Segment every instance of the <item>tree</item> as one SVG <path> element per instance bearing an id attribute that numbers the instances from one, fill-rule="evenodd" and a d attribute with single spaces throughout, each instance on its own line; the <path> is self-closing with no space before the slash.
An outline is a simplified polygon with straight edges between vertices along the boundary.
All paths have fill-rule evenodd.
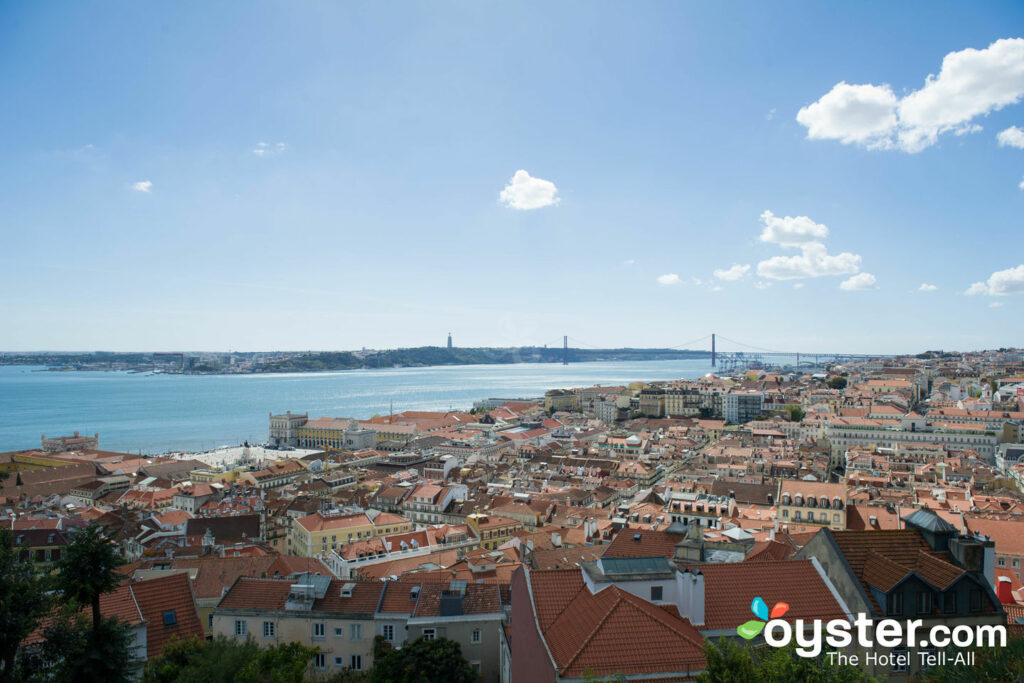
<path id="1" fill-rule="evenodd" d="M 4 527 L 0 532 L 0 681 L 14 681 L 21 678 L 15 670 L 16 660 L 20 644 L 37 626 L 40 616 L 45 613 L 50 601 L 46 592 L 45 579 L 36 569 L 29 557 L 22 555 L 23 549 L 14 545 L 13 531 Z"/>
<path id="2" fill-rule="evenodd" d="M 867 683 L 875 680 L 858 667 L 850 665 L 830 663 L 824 656 L 805 658 L 797 654 L 794 645 L 782 648 L 764 647 L 756 649 L 746 643 L 742 648 L 733 640 L 722 638 L 717 641 L 707 640 L 704 645 L 704 653 L 707 660 L 707 667 L 697 678 L 698 683 L 754 683 L 782 681 L 803 681 L 809 683 Z"/>
<path id="3" fill-rule="evenodd" d="M 435 681 L 444 681 L 448 683 L 475 683 L 477 676 L 462 653 L 458 642 L 445 638 L 428 639 L 421 637 L 399 650 L 393 650 L 375 663 L 371 678 L 374 683 L 431 683 Z"/>
<path id="4" fill-rule="evenodd" d="M 240 641 L 219 636 L 210 642 L 194 638 L 172 641 L 165 646 L 161 655 L 150 660 L 144 669 L 142 679 L 143 683 L 232 683 L 242 668 L 255 657 L 259 649 L 253 640 Z"/>
<path id="5" fill-rule="evenodd" d="M 93 628 L 98 629 L 102 620 L 100 612 L 100 596 L 115 590 L 122 578 L 113 571 L 123 564 L 124 560 L 115 545 L 103 535 L 101 527 L 91 524 L 86 530 L 79 532 L 67 547 L 64 556 L 56 563 L 59 573 L 57 579 L 57 587 L 66 598 L 82 605 L 91 605 Z"/>
<path id="6" fill-rule="evenodd" d="M 235 680 L 241 683 L 301 683 L 312 659 L 319 651 L 315 648 L 306 647 L 296 642 L 292 642 L 258 651 L 238 673 Z"/>
<path id="7" fill-rule="evenodd" d="M 842 376 L 834 376 L 828 380 L 827 385 L 830 388 L 834 389 L 841 390 L 845 389 L 848 383 L 847 378 Z"/>
<path id="8" fill-rule="evenodd" d="M 975 660 L 973 664 L 959 664 L 954 661 L 957 651 L 951 651 L 947 654 L 948 663 L 941 667 L 935 667 L 922 672 L 917 679 L 927 683 L 970 683 L 976 681 L 1024 681 L 1024 637 L 1008 638 L 1006 647 L 974 648 Z"/>
<path id="9" fill-rule="evenodd" d="M 789 412 L 791 421 L 794 422 L 800 422 L 805 415 L 805 411 L 801 407 L 797 405 L 790 405 L 785 409 Z"/>
<path id="10" fill-rule="evenodd" d="M 72 602 L 67 604 L 59 611 L 51 625 L 45 629 L 42 661 L 49 664 L 45 672 L 45 680 L 61 683 L 126 683 L 132 679 L 131 672 L 136 663 L 132 651 L 132 636 L 129 627 L 115 618 L 101 619 L 98 624 L 85 617 L 77 603 Z"/>

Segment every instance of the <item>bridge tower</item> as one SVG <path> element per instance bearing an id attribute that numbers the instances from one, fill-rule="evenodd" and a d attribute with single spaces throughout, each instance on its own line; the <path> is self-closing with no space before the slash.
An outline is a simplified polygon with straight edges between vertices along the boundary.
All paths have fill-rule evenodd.
<path id="1" fill-rule="evenodd" d="M 563 365 L 568 365 L 568 344 L 567 340 L 568 338 L 566 334 L 563 338 Z"/>
<path id="2" fill-rule="evenodd" d="M 711 366 L 715 368 L 716 364 L 715 333 L 712 333 L 711 338 Z"/>

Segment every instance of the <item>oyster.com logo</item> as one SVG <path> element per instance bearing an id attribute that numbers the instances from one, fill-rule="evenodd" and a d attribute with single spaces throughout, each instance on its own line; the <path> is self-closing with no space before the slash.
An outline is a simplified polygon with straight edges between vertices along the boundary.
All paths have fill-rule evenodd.
<path id="1" fill-rule="evenodd" d="M 751 612 L 758 618 L 750 620 L 737 627 L 737 633 L 746 640 L 750 640 L 760 634 L 769 620 L 780 618 L 789 610 L 789 605 L 784 602 L 776 602 L 770 612 L 764 600 L 759 595 L 751 602 Z"/>

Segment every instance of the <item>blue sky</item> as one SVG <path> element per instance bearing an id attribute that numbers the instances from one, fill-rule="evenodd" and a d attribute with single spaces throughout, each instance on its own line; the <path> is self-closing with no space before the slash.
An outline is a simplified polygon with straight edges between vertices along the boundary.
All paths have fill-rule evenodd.
<path id="1" fill-rule="evenodd" d="M 821 3 L 290 3 L 5 3 L 0 6 L 0 128 L 5 142 L 0 160 L 0 349 L 200 350 L 335 349 L 442 344 L 449 329 L 459 345 L 555 344 L 563 333 L 594 346 L 674 346 L 713 332 L 767 349 L 890 352 L 1021 345 L 1024 321 L 1024 147 L 1024 64 L 1017 39 L 1024 35 L 1024 5 L 1018 2 Z M 815 276 L 784 280 L 804 266 L 777 262 L 806 256 Z"/>

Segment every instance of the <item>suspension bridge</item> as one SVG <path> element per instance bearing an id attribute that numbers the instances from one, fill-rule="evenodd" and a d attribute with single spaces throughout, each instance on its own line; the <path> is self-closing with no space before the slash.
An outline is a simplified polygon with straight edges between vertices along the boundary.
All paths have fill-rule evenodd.
<path id="1" fill-rule="evenodd" d="M 891 358 L 893 355 L 877 354 L 857 354 L 841 352 L 806 351 L 785 351 L 760 347 L 737 341 L 715 333 L 711 333 L 706 335 L 662 350 L 705 352 L 709 355 L 711 367 L 731 370 L 770 365 L 786 365 L 794 367 L 822 367 L 829 364 Z M 569 351 L 574 348 L 597 349 L 606 348 L 592 345 L 564 334 L 561 340 L 563 351 L 563 364 L 569 364 Z M 726 342 L 726 349 L 720 348 L 719 342 Z"/>

